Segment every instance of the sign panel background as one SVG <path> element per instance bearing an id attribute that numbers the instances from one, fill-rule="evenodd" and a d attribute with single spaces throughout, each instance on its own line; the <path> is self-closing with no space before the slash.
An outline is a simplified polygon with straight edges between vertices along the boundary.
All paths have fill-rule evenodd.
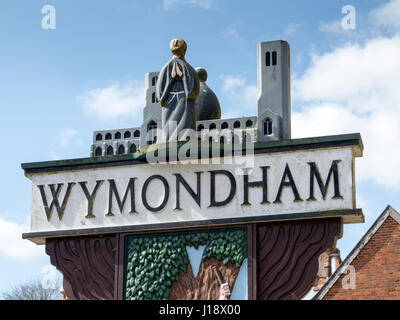
<path id="1" fill-rule="evenodd" d="M 215 164 L 201 165 L 147 164 L 137 164 L 103 168 L 68 171 L 53 173 L 32 175 L 32 199 L 31 232 L 68 230 L 122 226 L 166 225 L 170 223 L 207 221 L 211 220 L 270 217 L 275 215 L 298 214 L 321 211 L 355 209 L 354 187 L 353 156 L 352 147 L 335 148 L 254 155 L 254 170 L 249 172 L 249 182 L 262 181 L 262 166 L 268 166 L 268 204 L 262 204 L 262 188 L 249 188 L 249 201 L 251 205 L 243 205 L 243 169 L 249 163 Z M 228 170 L 234 175 L 236 182 L 236 194 L 229 203 L 220 207 L 210 207 L 210 170 Z M 142 205 L 141 194 L 144 181 L 152 175 L 161 175 L 167 180 L 169 187 L 169 195 L 167 205 L 159 212 L 150 212 Z M 333 160 L 338 160 L 339 183 L 341 199 L 332 199 L 334 193 L 332 176 L 325 200 L 323 200 L 316 180 L 314 184 L 315 201 L 307 201 L 310 191 L 310 169 L 309 162 L 315 162 L 325 184 Z M 59 197 L 61 203 L 69 182 L 76 182 L 72 190 L 61 222 L 55 209 L 49 221 L 46 216 L 38 185 L 45 185 L 46 195 L 49 205 L 52 199 L 48 184 L 65 183 Z M 125 193 L 129 179 L 135 177 L 135 194 L 136 214 L 130 214 L 129 198 L 126 202 L 122 212 L 120 212 L 114 196 L 112 200 L 114 216 L 107 216 L 109 197 L 109 178 L 114 180 L 121 198 Z M 180 173 L 195 192 L 197 176 L 194 172 L 202 172 L 200 208 L 184 187 L 180 187 L 180 206 L 183 210 L 176 210 L 176 173 Z M 282 189 L 281 203 L 274 203 L 282 178 L 286 164 L 288 165 L 302 201 L 294 201 L 294 196 L 290 186 Z M 147 201 L 151 206 L 156 207 L 163 201 L 165 194 L 164 185 L 156 179 L 149 184 L 146 195 Z M 88 202 L 78 182 L 87 181 L 86 186 L 90 192 L 94 189 L 97 180 L 105 180 L 98 190 L 93 209 L 94 218 L 86 219 Z M 215 200 L 224 200 L 230 192 L 230 183 L 225 175 L 216 175 Z"/>

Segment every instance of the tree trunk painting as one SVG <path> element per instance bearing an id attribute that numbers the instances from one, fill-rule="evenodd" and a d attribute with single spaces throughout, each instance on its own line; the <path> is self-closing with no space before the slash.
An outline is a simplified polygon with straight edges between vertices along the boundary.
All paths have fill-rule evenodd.
<path id="1" fill-rule="evenodd" d="M 219 299 L 220 289 L 220 283 L 212 269 L 215 265 L 220 272 L 225 282 L 227 282 L 231 290 L 232 291 L 240 269 L 237 265 L 230 262 L 228 262 L 225 266 L 222 261 L 214 258 L 209 258 L 201 262 L 197 278 L 194 277 L 190 261 L 187 266 L 186 272 L 179 271 L 178 280 L 173 283 L 170 289 L 169 299 L 174 300 L 215 300 Z"/>
<path id="2" fill-rule="evenodd" d="M 212 267 L 216 267 L 220 274 L 223 282 L 228 282 L 231 292 L 243 261 L 247 258 L 247 231 L 243 228 L 230 229 L 166 234 L 127 237 L 127 246 L 125 299 L 131 300 L 152 299 L 184 299 L 190 300 L 219 299 L 221 283 Z M 196 249 L 200 246 L 206 246 L 202 255 L 198 274 L 195 279 L 186 247 L 192 247 Z"/>

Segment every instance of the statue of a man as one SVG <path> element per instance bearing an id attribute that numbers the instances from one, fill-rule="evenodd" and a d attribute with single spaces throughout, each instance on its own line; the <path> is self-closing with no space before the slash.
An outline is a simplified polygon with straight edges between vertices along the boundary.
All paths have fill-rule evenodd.
<path id="1" fill-rule="evenodd" d="M 194 106 L 199 90 L 200 83 L 196 72 L 193 67 L 188 64 L 184 58 L 187 46 L 184 40 L 178 38 L 172 40 L 170 44 L 170 48 L 173 55 L 172 59 L 163 67 L 159 75 L 156 86 L 157 98 L 162 108 L 161 117 L 161 127 L 163 135 L 161 140 L 166 141 L 179 139 L 186 129 L 194 129 L 195 124 L 194 115 Z"/>

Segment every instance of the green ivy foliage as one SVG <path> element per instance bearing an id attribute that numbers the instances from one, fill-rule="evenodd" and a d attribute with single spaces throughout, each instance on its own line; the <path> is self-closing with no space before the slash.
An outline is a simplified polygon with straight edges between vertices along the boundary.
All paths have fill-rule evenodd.
<path id="1" fill-rule="evenodd" d="M 169 295 L 169 289 L 174 281 L 178 280 L 179 269 L 186 273 L 186 270 L 189 259 L 186 249 L 186 246 L 198 248 L 200 246 L 205 245 L 206 247 L 202 256 L 202 260 L 213 257 L 219 260 L 223 260 L 224 265 L 230 262 L 236 264 L 239 268 L 247 256 L 247 233 L 245 229 L 232 229 L 220 231 L 208 231 L 192 233 L 185 233 L 168 235 L 134 236 L 127 238 L 127 257 L 125 285 L 125 298 L 128 300 L 135 300 L 154 299 L 156 300 L 167 299 Z"/>

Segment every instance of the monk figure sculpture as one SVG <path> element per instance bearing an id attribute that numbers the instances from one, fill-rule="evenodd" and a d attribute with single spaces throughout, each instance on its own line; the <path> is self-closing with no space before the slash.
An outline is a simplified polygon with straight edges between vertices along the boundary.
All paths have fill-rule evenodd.
<path id="1" fill-rule="evenodd" d="M 194 129 L 195 124 L 194 113 L 194 105 L 199 92 L 200 83 L 196 72 L 193 67 L 188 64 L 184 58 L 187 46 L 184 40 L 180 39 L 173 39 L 170 44 L 170 48 L 173 55 L 172 59 L 163 67 L 158 77 L 156 88 L 157 98 L 162 108 L 161 117 L 161 128 L 163 136 L 161 141 L 181 140 L 185 135 L 185 130 L 190 129 Z"/>

